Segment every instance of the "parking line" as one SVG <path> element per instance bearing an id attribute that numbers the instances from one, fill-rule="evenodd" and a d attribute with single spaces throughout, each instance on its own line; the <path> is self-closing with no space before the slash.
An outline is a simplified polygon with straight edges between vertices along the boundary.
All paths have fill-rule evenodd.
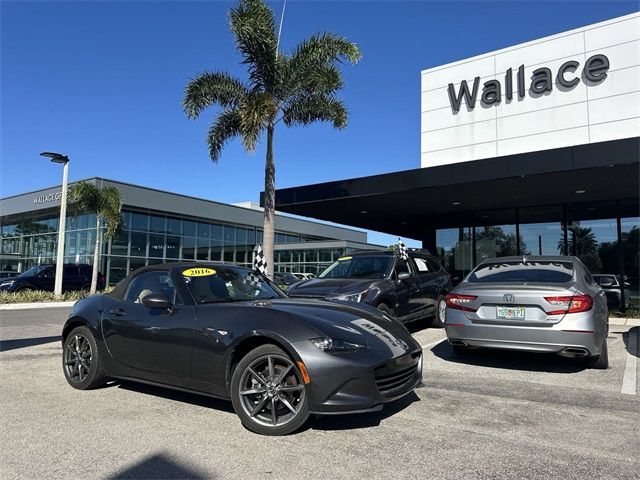
<path id="1" fill-rule="evenodd" d="M 422 349 L 425 350 L 431 349 L 431 348 L 445 340 L 446 340 L 446 337 L 445 337 L 438 340 L 432 342 L 425 345 L 421 345 Z"/>
<path id="2" fill-rule="evenodd" d="M 638 342 L 639 338 L 637 329 L 632 329 L 629 333 L 628 343 L 627 360 L 623 378 L 621 393 L 625 394 L 634 395 L 636 394 L 637 366 L 638 346 Z"/>

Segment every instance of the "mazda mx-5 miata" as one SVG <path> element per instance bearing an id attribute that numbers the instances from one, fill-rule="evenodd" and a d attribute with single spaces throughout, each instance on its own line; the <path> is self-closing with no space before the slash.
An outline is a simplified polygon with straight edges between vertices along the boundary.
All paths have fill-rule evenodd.
<path id="1" fill-rule="evenodd" d="M 310 414 L 343 414 L 381 410 L 383 404 L 408 394 L 422 381 L 422 349 L 402 324 L 390 316 L 365 305 L 308 299 L 291 299 L 267 279 L 245 268 L 224 264 L 171 263 L 144 267 L 132 273 L 107 294 L 87 298 L 76 303 L 63 329 L 63 370 L 68 383 L 76 389 L 89 389 L 104 384 L 108 378 L 138 381 L 228 399 L 245 427 L 260 434 L 281 435 L 295 431 L 304 424 Z"/>

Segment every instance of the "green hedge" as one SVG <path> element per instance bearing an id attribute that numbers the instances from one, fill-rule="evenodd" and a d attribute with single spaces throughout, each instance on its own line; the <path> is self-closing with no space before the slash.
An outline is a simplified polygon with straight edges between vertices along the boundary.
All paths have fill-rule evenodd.
<path id="1" fill-rule="evenodd" d="M 76 301 L 86 297 L 89 293 L 82 291 L 73 291 L 63 293 L 62 298 L 56 298 L 53 292 L 46 291 L 26 290 L 25 291 L 15 292 L 0 292 L 0 304 L 23 303 L 45 302 L 62 301 Z M 105 293 L 111 290 L 113 288 L 109 288 L 102 292 L 98 293 Z"/>

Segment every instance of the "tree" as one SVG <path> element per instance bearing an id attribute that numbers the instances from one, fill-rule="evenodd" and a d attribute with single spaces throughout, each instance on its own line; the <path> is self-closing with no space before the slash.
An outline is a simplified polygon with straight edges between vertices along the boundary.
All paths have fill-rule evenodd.
<path id="1" fill-rule="evenodd" d="M 197 119 L 208 106 L 217 106 L 222 109 L 211 125 L 206 139 L 212 161 L 217 162 L 220 158 L 224 145 L 233 138 L 239 137 L 248 152 L 254 152 L 262 134 L 266 133 L 266 150 L 264 192 L 264 229 L 263 246 L 268 265 L 269 275 L 273 275 L 273 257 L 275 202 L 275 164 L 273 150 L 274 131 L 277 124 L 281 122 L 288 127 L 299 125 L 305 126 L 317 121 L 331 122 L 334 128 L 341 129 L 346 128 L 348 113 L 346 106 L 335 96 L 344 84 L 338 65 L 345 60 L 355 65 L 361 57 L 358 47 L 344 38 L 330 33 L 317 34 L 302 42 L 290 54 L 278 51 L 279 39 L 273 12 L 262 0 L 240 0 L 239 5 L 229 11 L 230 29 L 235 37 L 235 44 L 248 70 L 248 83 L 221 71 L 205 72 L 188 82 L 182 107 L 189 118 Z"/>
<path id="2" fill-rule="evenodd" d="M 71 200 L 79 212 L 92 213 L 96 215 L 96 235 L 90 292 L 92 294 L 96 293 L 97 285 L 98 269 L 100 249 L 100 240 L 101 224 L 104 222 L 105 229 L 104 234 L 104 239 L 110 239 L 116 236 L 119 232 L 121 228 L 122 218 L 121 214 L 122 204 L 122 198 L 119 190 L 114 187 L 105 187 L 101 188 L 95 185 L 84 182 L 80 182 L 70 187 L 69 194 Z"/>

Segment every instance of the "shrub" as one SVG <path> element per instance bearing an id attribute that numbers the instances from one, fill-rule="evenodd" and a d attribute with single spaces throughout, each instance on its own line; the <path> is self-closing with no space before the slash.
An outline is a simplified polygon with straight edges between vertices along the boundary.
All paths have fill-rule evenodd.
<path id="1" fill-rule="evenodd" d="M 60 299 L 56 298 L 53 292 L 32 290 L 25 290 L 18 292 L 0 292 L 0 304 L 25 303 L 47 302 L 62 301 L 76 301 L 86 297 L 88 293 L 84 291 L 71 291 L 63 293 Z M 106 293 L 112 290 L 112 287 L 107 287 L 104 291 L 98 293 Z"/>

